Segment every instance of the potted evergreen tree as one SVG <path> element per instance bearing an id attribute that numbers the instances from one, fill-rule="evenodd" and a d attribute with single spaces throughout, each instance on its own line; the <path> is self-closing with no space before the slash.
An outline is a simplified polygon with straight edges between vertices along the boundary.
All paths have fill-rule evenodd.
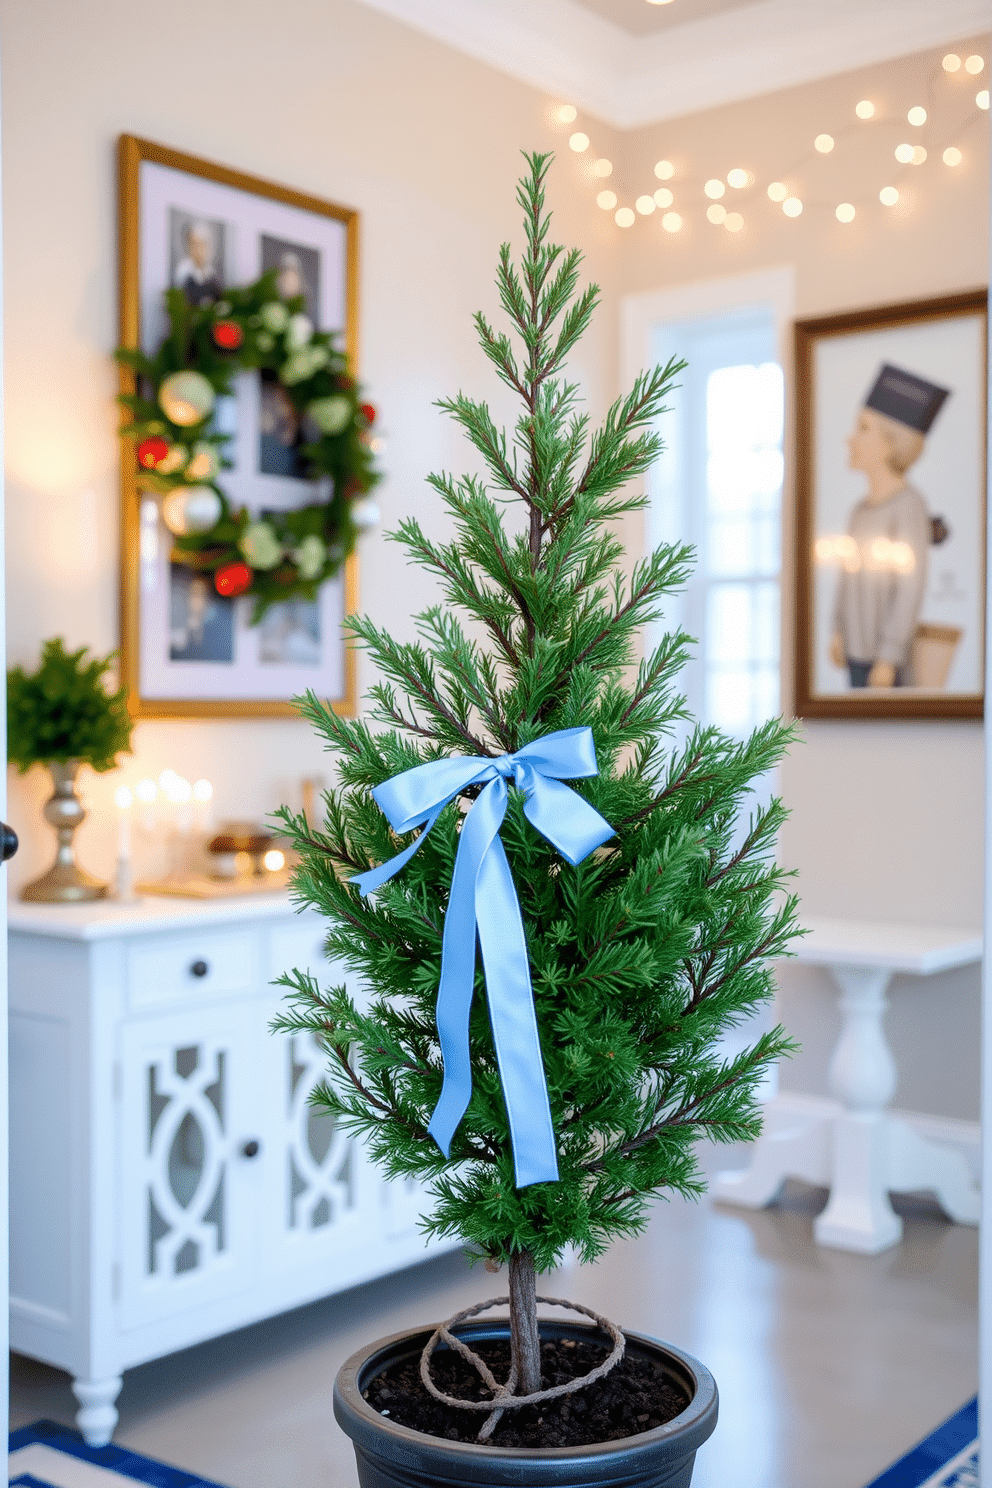
<path id="1" fill-rule="evenodd" d="M 634 635 L 686 578 L 689 550 L 661 547 L 623 577 L 614 520 L 644 503 L 623 489 L 658 457 L 657 420 L 683 363 L 642 373 L 592 436 L 562 367 L 595 308 L 597 289 L 577 290 L 580 254 L 550 244 L 543 189 L 550 156 L 533 154 L 518 191 L 527 240 L 518 270 L 504 244 L 497 269 L 500 299 L 523 350 L 476 315 L 482 349 L 523 406 L 512 435 L 496 427 L 486 405 L 461 395 L 441 403 L 482 455 L 495 498 L 477 476 L 428 478 L 454 521 L 454 539 L 435 544 L 410 517 L 397 532 L 413 559 L 437 577 L 443 600 L 419 616 L 419 641 L 401 644 L 366 617 L 347 622 L 378 666 L 369 721 L 341 719 L 310 693 L 301 709 L 338 757 L 339 786 L 328 793 L 322 831 L 285 809 L 281 820 L 300 854 L 294 894 L 329 919 L 328 947 L 372 989 L 368 1009 L 299 970 L 283 978 L 289 998 L 278 1028 L 317 1035 L 331 1062 L 315 1103 L 358 1134 L 389 1178 L 415 1177 L 433 1196 L 428 1232 L 462 1238 L 493 1269 L 508 1267 L 510 1322 L 459 1320 L 373 1344 L 343 1366 L 334 1392 L 337 1417 L 355 1442 L 362 1488 L 435 1483 L 689 1483 L 695 1450 L 716 1424 L 716 1390 L 705 1368 L 677 1349 L 604 1325 L 610 1344 L 587 1324 L 537 1322 L 536 1278 L 573 1246 L 586 1262 L 644 1227 L 653 1193 L 700 1194 L 696 1139 L 751 1140 L 761 1124 L 754 1092 L 769 1064 L 791 1048 L 778 1028 L 732 1060 L 721 1057 L 719 1038 L 772 995 L 768 959 L 784 952 L 795 929 L 795 905 L 770 854 L 783 811 L 777 801 L 754 813 L 742 842 L 733 835 L 752 783 L 782 756 L 789 730 L 771 721 L 741 743 L 701 725 L 676 749 L 671 731 L 686 715 L 675 685 L 687 637 L 672 633 L 634 669 Z"/>

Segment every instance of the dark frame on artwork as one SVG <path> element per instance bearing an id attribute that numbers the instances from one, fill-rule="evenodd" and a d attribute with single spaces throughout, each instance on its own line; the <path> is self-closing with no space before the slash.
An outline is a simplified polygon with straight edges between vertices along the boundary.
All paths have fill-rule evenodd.
<path id="1" fill-rule="evenodd" d="M 327 219 L 343 224 L 344 323 L 342 341 L 352 375 L 356 374 L 358 337 L 358 215 L 354 210 L 127 134 L 118 141 L 119 277 L 120 345 L 129 348 L 140 347 L 142 294 L 141 191 L 142 164 L 149 162 Z M 248 685 L 243 696 L 145 696 L 142 692 L 142 625 L 150 623 L 143 611 L 140 577 L 141 502 L 136 463 L 125 440 L 121 461 L 121 512 L 120 651 L 121 679 L 127 685 L 130 711 L 135 718 L 196 717 L 298 717 L 290 697 L 252 696 Z M 357 670 L 354 649 L 343 633 L 327 639 L 327 645 L 341 646 L 337 672 L 344 679 L 338 695 L 326 699 L 337 713 L 352 716 L 357 708 Z M 347 559 L 342 571 L 344 615 L 357 608 L 358 565 L 355 553 Z M 120 368 L 120 392 L 132 393 L 136 384 L 131 369 Z M 310 684 L 304 675 L 296 692 Z"/>
<path id="2" fill-rule="evenodd" d="M 795 675 L 794 711 L 799 718 L 982 718 L 984 705 L 986 424 L 987 290 L 978 289 L 931 299 L 891 304 L 794 323 L 796 516 L 794 641 Z M 915 327 L 923 334 L 971 318 L 980 320 L 981 368 L 973 399 L 978 427 L 973 430 L 974 489 L 960 494 L 967 504 L 967 529 L 975 533 L 977 550 L 972 557 L 973 592 L 966 595 L 975 631 L 972 645 L 974 686 L 952 691 L 936 686 L 849 687 L 841 685 L 829 690 L 817 681 L 817 657 L 829 640 L 822 630 L 826 595 L 816 585 L 837 582 L 835 575 L 819 575 L 817 560 L 825 499 L 817 489 L 817 470 L 823 467 L 821 426 L 828 422 L 822 403 L 827 394 L 818 385 L 817 362 L 824 349 L 839 345 L 840 338 L 864 338 L 865 360 L 887 361 L 886 333 Z M 851 409 L 856 412 L 863 391 L 859 385 L 851 390 Z M 926 626 L 923 616 L 915 632 L 940 633 L 941 626 Z M 846 348 L 857 360 L 858 350 L 850 339 Z M 839 412 L 835 409 L 830 424 L 835 429 Z M 926 366 L 914 370 L 927 376 Z"/>

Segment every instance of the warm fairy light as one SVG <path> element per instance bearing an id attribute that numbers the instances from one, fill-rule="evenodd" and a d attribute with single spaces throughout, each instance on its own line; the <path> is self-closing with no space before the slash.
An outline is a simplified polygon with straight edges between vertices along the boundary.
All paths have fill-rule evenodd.
<path id="1" fill-rule="evenodd" d="M 569 141 L 570 148 L 577 153 L 581 153 L 588 149 L 590 142 L 588 135 L 583 132 L 579 131 L 570 136 Z"/>
<path id="2" fill-rule="evenodd" d="M 641 195 L 636 199 L 635 206 L 637 211 L 641 214 L 647 216 L 654 212 L 656 208 L 656 204 L 652 195 Z"/>
<path id="3" fill-rule="evenodd" d="M 795 197 L 787 197 L 782 204 L 782 209 L 785 215 L 791 218 L 795 218 L 802 214 L 803 204 L 801 200 Z"/>
<path id="4" fill-rule="evenodd" d="M 674 194 L 667 188 L 658 188 L 654 193 L 654 199 L 657 206 L 662 209 L 665 209 L 672 206 L 674 202 Z"/>
<path id="5" fill-rule="evenodd" d="M 942 65 L 944 70 L 949 73 L 955 73 L 960 70 L 962 65 L 961 58 L 955 54 L 948 54 L 943 58 Z"/>
<path id="6" fill-rule="evenodd" d="M 781 202 L 785 200 L 788 195 L 788 188 L 783 182 L 774 181 L 767 187 L 767 194 L 770 200 L 774 202 Z"/>
<path id="7" fill-rule="evenodd" d="M 908 111 L 907 120 L 913 126 L 920 127 L 927 122 L 927 112 L 925 108 L 919 105 L 913 107 Z"/>
<path id="8" fill-rule="evenodd" d="M 612 210 L 616 208 L 618 199 L 615 193 L 611 190 L 603 190 L 597 196 L 596 200 L 599 207 L 604 210 Z"/>
<path id="9" fill-rule="evenodd" d="M 262 862 L 265 869 L 271 872 L 276 872 L 285 867 L 285 855 L 281 850 L 275 849 L 270 849 L 263 854 Z"/>
<path id="10" fill-rule="evenodd" d="M 897 161 L 902 164 L 908 164 L 913 161 L 914 147 L 907 143 L 900 143 L 895 149 L 894 154 Z"/>
<path id="11" fill-rule="evenodd" d="M 963 157 L 961 150 L 956 147 L 951 146 L 944 150 L 942 158 L 944 163 L 948 166 L 955 167 L 961 163 Z"/>
<path id="12" fill-rule="evenodd" d="M 676 233 L 681 230 L 683 223 L 682 217 L 676 212 L 667 212 L 662 219 L 662 225 L 665 230 L 670 233 Z"/>
<path id="13" fill-rule="evenodd" d="M 671 161 L 663 159 L 657 162 L 654 167 L 654 172 L 657 178 L 664 180 L 671 179 L 675 173 L 675 168 Z"/>
<path id="14" fill-rule="evenodd" d="M 193 784 L 192 791 L 192 799 L 199 803 L 205 803 L 213 799 L 213 787 L 211 781 L 205 779 L 199 779 Z"/>
<path id="15" fill-rule="evenodd" d="M 673 3 L 673 0 L 647 0 L 647 3 L 655 5 L 662 5 L 666 4 Z"/>
<path id="16" fill-rule="evenodd" d="M 727 182 L 732 188 L 741 189 L 749 185 L 752 179 L 750 173 L 742 168 L 732 168 L 727 175 Z"/>
<path id="17" fill-rule="evenodd" d="M 723 182 L 716 178 L 710 178 L 704 185 L 703 190 L 707 197 L 715 200 L 720 198 L 725 194 L 726 188 Z"/>
<path id="18" fill-rule="evenodd" d="M 575 106 L 566 104 L 559 107 L 557 114 L 558 121 L 563 124 L 568 124 L 574 121 L 577 116 L 577 110 Z"/>
<path id="19" fill-rule="evenodd" d="M 615 214 L 615 221 L 618 226 L 622 228 L 627 228 L 633 225 L 635 218 L 635 214 L 633 210 L 628 207 L 621 207 Z"/>
<path id="20" fill-rule="evenodd" d="M 881 189 L 879 193 L 879 200 L 883 205 L 888 207 L 893 206 L 898 202 L 900 194 L 896 187 L 890 186 L 886 186 Z"/>
<path id="21" fill-rule="evenodd" d="M 964 63 L 965 71 L 972 75 L 977 75 L 981 73 L 984 68 L 984 59 L 979 55 L 975 54 L 968 57 Z"/>
<path id="22" fill-rule="evenodd" d="M 854 220 L 856 213 L 854 205 L 846 202 L 838 205 L 835 211 L 835 215 L 838 221 L 842 223 L 849 223 Z"/>
<path id="23" fill-rule="evenodd" d="M 724 223 L 725 228 L 732 233 L 736 233 L 742 230 L 744 223 L 743 217 L 740 213 L 732 212 L 727 214 Z"/>
<path id="24" fill-rule="evenodd" d="M 858 118 L 864 120 L 872 119 L 876 111 L 874 103 L 867 99 L 859 101 L 855 108 L 855 112 Z"/>
<path id="25" fill-rule="evenodd" d="M 832 136 L 826 133 L 820 133 L 814 140 L 814 147 L 819 153 L 826 154 L 831 152 L 834 147 L 834 140 Z"/>
<path id="26" fill-rule="evenodd" d="M 715 225 L 719 225 L 723 223 L 727 216 L 727 210 L 721 203 L 714 203 L 708 207 L 706 215 L 709 221 Z"/>
<path id="27" fill-rule="evenodd" d="M 990 96 L 988 88 L 980 91 L 976 96 L 975 102 L 980 109 L 988 111 L 989 107 Z"/>
<path id="28" fill-rule="evenodd" d="M 160 774 L 158 784 L 166 798 L 172 805 L 186 805 L 192 800 L 192 784 L 172 769 L 166 769 Z"/>
<path id="29" fill-rule="evenodd" d="M 613 171 L 613 166 L 612 162 L 605 158 L 599 158 L 594 162 L 593 171 L 595 175 L 602 178 L 609 177 Z"/>
<path id="30" fill-rule="evenodd" d="M 923 165 L 927 158 L 927 152 L 925 148 L 920 146 L 913 147 L 911 163 L 915 166 Z"/>
<path id="31" fill-rule="evenodd" d="M 123 785 L 116 789 L 114 798 L 117 808 L 122 811 L 130 810 L 133 805 L 134 798 L 134 794 L 129 786 Z"/>
<path id="32" fill-rule="evenodd" d="M 154 780 L 146 778 L 138 782 L 134 789 L 136 799 L 143 804 L 152 804 L 157 800 L 158 788 Z"/>

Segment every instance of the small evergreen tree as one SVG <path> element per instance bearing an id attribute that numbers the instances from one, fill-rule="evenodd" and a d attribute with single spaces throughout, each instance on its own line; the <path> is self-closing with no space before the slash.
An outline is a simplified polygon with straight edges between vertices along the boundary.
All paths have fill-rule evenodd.
<path id="1" fill-rule="evenodd" d="M 444 600 L 418 617 L 420 641 L 400 644 L 366 617 L 347 621 L 378 667 L 369 722 L 341 719 L 309 693 L 301 710 L 338 756 L 340 786 L 328 792 L 322 831 L 284 808 L 280 817 L 301 855 L 294 895 L 331 921 L 327 947 L 373 989 L 368 1011 L 299 970 L 281 979 L 290 992 L 278 1029 L 316 1034 L 332 1063 L 313 1101 L 364 1140 L 388 1177 L 415 1176 L 434 1197 L 427 1232 L 459 1236 L 492 1262 L 509 1265 L 513 1347 L 521 1394 L 540 1389 L 534 1278 L 573 1244 L 587 1261 L 646 1224 L 650 1196 L 660 1190 L 698 1196 L 704 1187 L 692 1148 L 702 1135 L 723 1142 L 753 1139 L 761 1127 L 755 1091 L 768 1065 L 792 1047 L 778 1028 L 733 1059 L 720 1057 L 719 1039 L 772 995 L 768 958 L 782 954 L 795 930 L 794 909 L 771 853 L 783 812 L 778 800 L 754 813 L 742 842 L 733 835 L 752 783 L 781 757 L 790 734 L 775 720 L 741 742 L 697 725 L 682 748 L 672 746 L 673 728 L 687 716 L 675 685 L 688 637 L 672 633 L 633 671 L 634 636 L 685 579 L 691 551 L 662 546 L 623 578 L 613 520 L 645 503 L 622 489 L 647 470 L 662 448 L 654 427 L 684 362 L 642 373 L 592 436 L 562 364 L 588 324 L 599 294 L 594 286 L 576 293 L 580 253 L 549 244 L 543 189 L 550 156 L 534 154 L 518 190 L 527 242 L 518 271 L 505 244 L 497 268 L 500 299 L 523 350 L 476 315 L 482 349 L 523 406 L 512 437 L 496 426 L 486 405 L 460 395 L 439 405 L 459 423 L 485 461 L 490 479 L 428 477 L 454 521 L 454 540 L 435 544 L 410 517 L 396 533 L 416 563 L 436 575 Z M 522 792 L 512 790 L 501 835 L 523 914 L 546 1081 L 557 1142 L 559 1181 L 518 1186 L 482 971 L 477 967 L 469 1033 L 474 1087 L 447 1158 L 426 1130 L 443 1085 L 435 1010 L 441 968 L 443 923 L 462 819 L 478 785 L 445 808 L 415 857 L 372 898 L 362 898 L 351 879 L 393 856 L 398 842 L 370 791 L 402 770 L 455 755 L 501 757 L 557 729 L 592 728 L 600 773 L 570 785 L 612 824 L 616 836 L 574 868 L 524 818 Z M 456 612 L 476 622 L 487 643 L 469 637 Z M 525 519 L 512 527 L 500 507 L 509 503 Z"/>

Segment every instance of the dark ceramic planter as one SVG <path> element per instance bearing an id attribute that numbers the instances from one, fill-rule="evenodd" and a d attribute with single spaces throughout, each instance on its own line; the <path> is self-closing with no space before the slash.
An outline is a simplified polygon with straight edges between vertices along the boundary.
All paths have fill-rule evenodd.
<path id="1" fill-rule="evenodd" d="M 334 1387 L 334 1413 L 341 1427 L 353 1439 L 361 1488 L 454 1488 L 458 1485 L 499 1485 L 504 1488 L 689 1488 L 696 1450 L 714 1432 L 719 1403 L 714 1379 L 705 1367 L 684 1351 L 638 1334 L 627 1333 L 628 1348 L 657 1359 L 691 1399 L 685 1412 L 659 1428 L 617 1441 L 562 1449 L 503 1448 L 447 1440 L 420 1433 L 382 1417 L 361 1395 L 376 1374 L 399 1361 L 419 1356 L 434 1329 L 429 1328 L 388 1337 L 359 1350 L 340 1369 Z M 498 1319 L 459 1326 L 456 1333 L 467 1342 L 508 1338 L 509 1323 Z M 541 1337 L 583 1339 L 596 1329 L 579 1323 L 541 1321 Z"/>

